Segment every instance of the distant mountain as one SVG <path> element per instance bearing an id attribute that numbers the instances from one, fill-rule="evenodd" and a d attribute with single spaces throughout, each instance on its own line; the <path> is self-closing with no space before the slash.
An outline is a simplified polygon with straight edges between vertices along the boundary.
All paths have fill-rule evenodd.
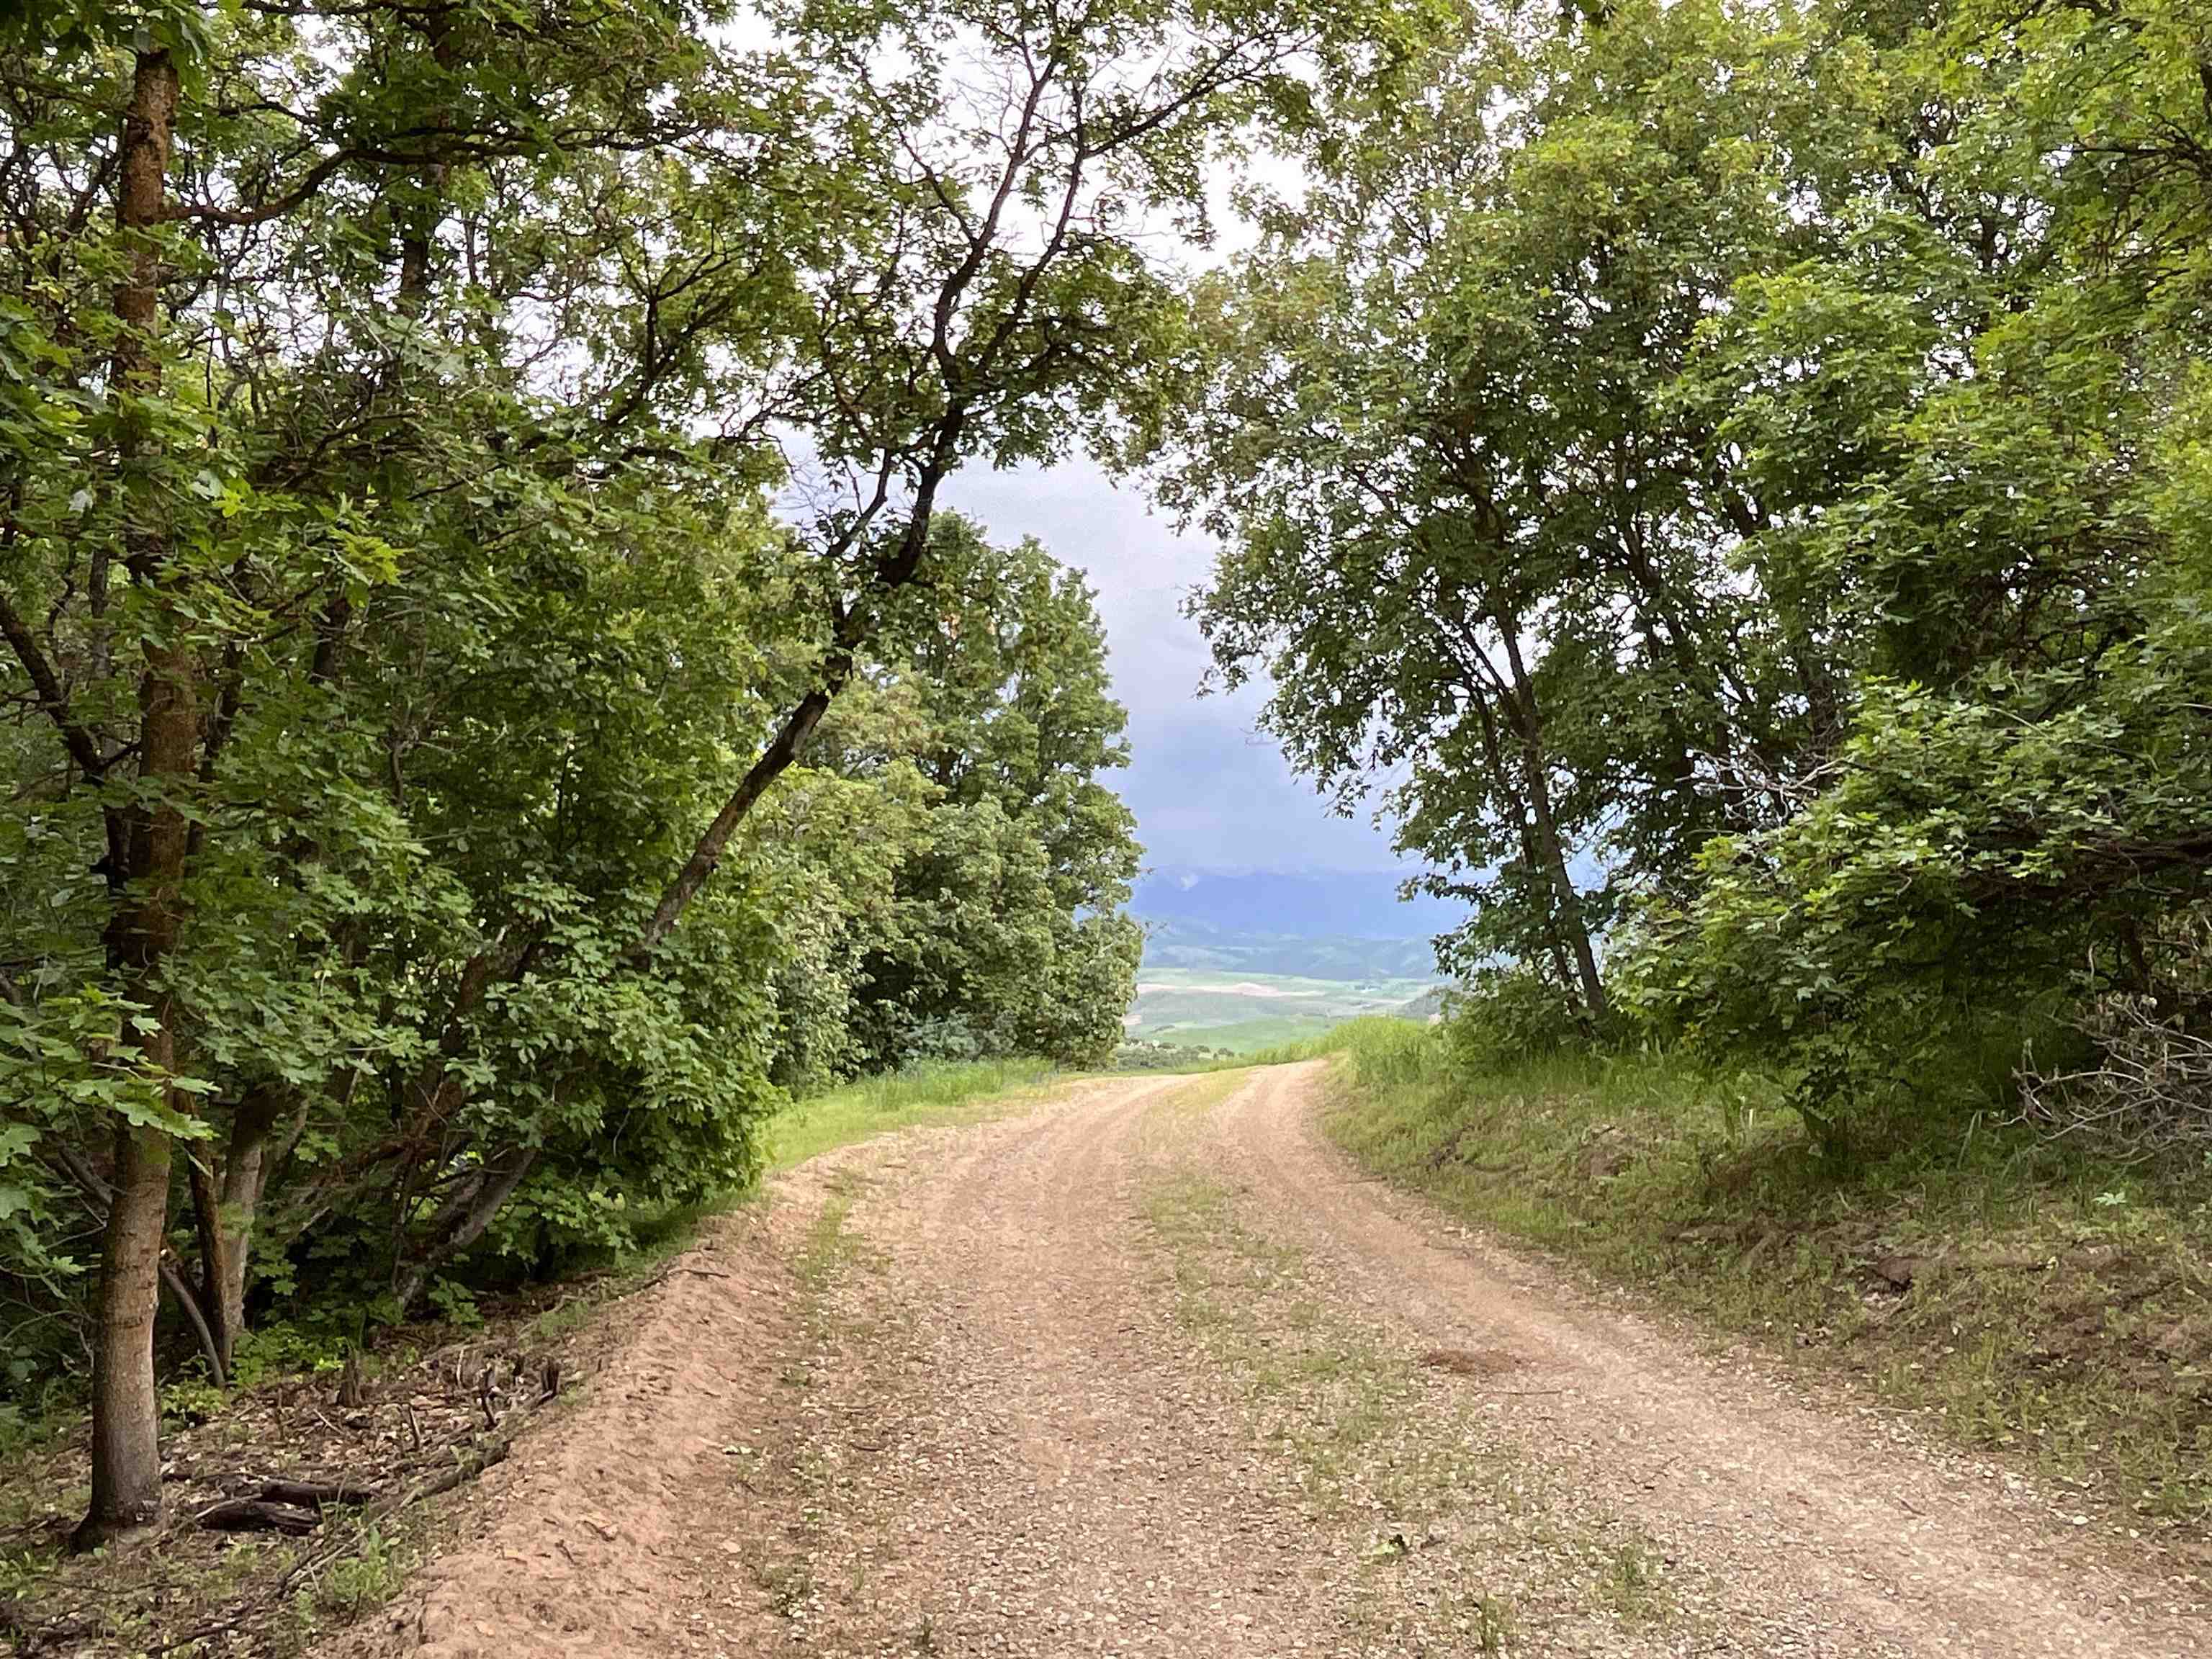
<path id="1" fill-rule="evenodd" d="M 1397 897 L 1401 877 L 1389 872 L 1234 872 L 1173 867 L 1148 872 L 1137 884 L 1130 909 L 1146 922 L 1197 925 L 1224 933 L 1282 939 L 1421 941 L 1456 927 L 1466 918 L 1463 907 L 1423 896 L 1402 902 Z"/>
<path id="2" fill-rule="evenodd" d="M 1191 921 L 1149 921 L 1143 961 L 1146 970 L 1176 969 L 1217 972 L 1225 975 L 1278 975 L 1336 981 L 1427 981 L 1436 977 L 1434 954 L 1428 939 L 1378 939 L 1336 935 L 1293 936 L 1245 933 Z"/>

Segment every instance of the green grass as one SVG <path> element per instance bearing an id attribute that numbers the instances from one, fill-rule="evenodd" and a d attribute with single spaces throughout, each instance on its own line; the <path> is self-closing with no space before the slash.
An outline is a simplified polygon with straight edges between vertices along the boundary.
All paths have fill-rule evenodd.
<path id="1" fill-rule="evenodd" d="M 1339 1023 L 1247 1049 L 1230 1049 L 1194 1043 L 1186 1046 L 1125 1045 L 1116 1054 L 1115 1064 L 1118 1071 L 1173 1072 L 1193 1074 L 1227 1071 L 1244 1071 L 1258 1066 L 1297 1063 L 1340 1052 L 1359 1040 L 1360 1031 L 1373 1024 L 1395 1030 L 1418 1030 L 1419 1027 L 1390 1016 L 1372 1016 Z"/>
<path id="2" fill-rule="evenodd" d="M 1375 1173 L 1430 1194 L 1452 1214 L 1540 1246 L 1794 1358 L 1853 1372 L 1898 1406 L 1928 1411 L 1963 1443 L 2002 1450 L 2059 1481 L 2147 1518 L 2202 1521 L 2212 1500 L 2212 1171 L 2127 1169 L 2004 1125 L 1942 1123 L 1865 1152 L 1847 1170 L 1821 1162 L 1772 1084 L 1753 1077 L 1716 1082 L 1661 1055 L 1564 1056 L 1484 1073 L 1455 1066 L 1442 1037 L 1400 1022 L 1346 1029 L 1340 1097 L 1327 1119 L 1332 1135 Z"/>
<path id="3" fill-rule="evenodd" d="M 1125 1045 L 1115 1062 L 1119 1069 L 1200 1072 L 1297 1062 L 1338 1053 L 1361 1040 L 1361 1032 L 1412 1033 L 1425 1030 L 1423 1024 L 1387 1012 L 1309 1022 L 1289 1018 L 1250 1021 L 1241 1026 L 1194 1030 L 1187 1037 L 1174 1036 L 1142 1041 L 1176 1046 L 1159 1048 Z"/>
<path id="4" fill-rule="evenodd" d="M 353 1623 L 391 1601 L 402 1589 L 410 1573 L 418 1565 L 424 1546 L 418 1529 L 409 1531 L 404 1528 L 395 1537 L 375 1526 L 362 1526 L 352 1547 L 296 1589 L 289 1605 L 290 1627 L 272 1632 L 276 1646 L 295 1655 L 308 1651 L 320 1634 Z"/>
<path id="5" fill-rule="evenodd" d="M 896 1129 L 916 1126 L 972 1123 L 1006 1114 L 1040 1097 L 1045 1085 L 1059 1074 L 1048 1060 L 1022 1058 L 985 1061 L 924 1063 L 860 1081 L 796 1103 L 770 1121 L 768 1133 L 770 1169 L 786 1169 L 835 1148 Z"/>
<path id="6" fill-rule="evenodd" d="M 1356 981 L 1330 980 L 1291 975 L 1199 969 L 1149 968 L 1143 971 L 1127 1036 L 1133 1041 L 1198 1045 L 1244 1053 L 1307 1039 L 1352 1018 L 1389 1014 L 1435 991 L 1433 981 L 1415 978 L 1376 977 Z"/>
<path id="7" fill-rule="evenodd" d="M 1395 1043 L 1415 1042 L 1422 1037 L 1425 1028 L 1417 1024 L 1386 1015 L 1364 1017 L 1332 1024 L 1328 1028 L 1267 1047 L 1240 1053 L 1233 1060 L 1220 1062 L 1220 1066 L 1242 1068 L 1297 1063 L 1355 1050 L 1366 1054 L 1380 1054 Z"/>
<path id="8" fill-rule="evenodd" d="M 1318 1036 L 1337 1022 L 1333 1015 L 1288 1013 L 1253 1018 L 1227 1024 L 1164 1024 L 1145 1035 L 1153 1040 L 1189 1043 L 1224 1049 L 1241 1057 Z"/>

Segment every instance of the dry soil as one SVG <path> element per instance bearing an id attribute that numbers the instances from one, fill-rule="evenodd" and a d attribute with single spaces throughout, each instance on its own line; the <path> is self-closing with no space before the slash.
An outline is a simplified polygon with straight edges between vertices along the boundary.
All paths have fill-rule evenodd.
<path id="1" fill-rule="evenodd" d="M 1937 1446 L 1896 1419 L 1581 1291 L 1350 1169 L 1316 1127 L 1327 1073 L 1318 1064 L 1204 1078 L 1079 1084 L 1020 1117 L 886 1137 L 797 1170 L 611 1317 L 626 1323 L 617 1359 L 493 1474 L 474 1529 L 344 1651 L 462 1656 L 1716 1654 L 1875 1656 L 2185 1655 L 2212 1650 L 2211 1597 L 2183 1563 L 2016 1474 Z"/>

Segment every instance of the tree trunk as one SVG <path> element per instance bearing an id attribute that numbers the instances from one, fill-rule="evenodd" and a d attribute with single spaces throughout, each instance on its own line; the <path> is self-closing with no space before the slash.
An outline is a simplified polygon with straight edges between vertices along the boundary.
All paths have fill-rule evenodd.
<path id="1" fill-rule="evenodd" d="M 1514 723 L 1522 739 L 1529 802 L 1544 872 L 1552 884 L 1560 927 L 1573 952 L 1586 1006 L 1600 1026 L 1611 1023 L 1609 1001 L 1597 966 L 1587 923 L 1565 860 L 1549 787 L 1547 761 L 1542 745 L 1542 730 L 1533 684 L 1526 670 L 1518 641 L 1517 617 L 1503 612 L 1496 619 L 1513 677 Z"/>
<path id="2" fill-rule="evenodd" d="M 166 589 L 173 577 L 156 490 L 140 488 L 125 509 L 124 556 L 133 578 L 159 595 L 145 635 L 138 690 L 138 781 L 144 788 L 130 810 L 125 863 L 107 931 L 107 957 L 125 994 L 147 1005 L 152 1027 L 140 1039 L 143 1065 L 166 1077 L 176 1064 L 174 1019 L 160 976 L 178 937 L 189 826 L 173 794 L 193 777 L 198 738 L 195 665 L 183 611 Z M 124 1130 L 115 1190 L 104 1236 L 94 1371 L 91 1504 L 74 1542 L 85 1548 L 158 1521 L 162 1505 L 153 1347 L 171 1169 L 170 1141 L 156 1128 Z M 154 453 L 133 402 L 160 392 L 161 368 L 151 343 L 159 322 L 161 272 L 156 235 L 167 207 L 167 173 L 179 93 L 178 70 L 166 48 L 139 52 L 120 150 L 118 224 L 130 245 L 131 264 L 112 300 L 119 329 L 112 361 L 114 391 L 122 414 L 118 454 L 125 472 Z M 171 1090 L 171 1108 L 189 1108 L 189 1097 Z"/>
<path id="3" fill-rule="evenodd" d="M 696 843 L 693 853 L 665 891 L 653 915 L 628 953 L 632 961 L 641 961 L 651 954 L 673 929 L 690 903 L 714 872 L 732 836 L 770 785 L 793 763 L 849 673 L 848 665 L 829 678 L 831 683 L 808 693 L 794 708 Z"/>
<path id="4" fill-rule="evenodd" d="M 228 1275 L 228 1242 L 223 1231 L 221 1200 L 212 1164 L 213 1154 L 209 1152 L 204 1158 L 187 1156 L 187 1179 L 200 1255 L 200 1279 L 196 1296 L 197 1305 L 209 1327 L 208 1348 L 215 1382 L 227 1387 L 230 1366 L 230 1348 L 220 1312 L 222 1288 Z"/>
<path id="5" fill-rule="evenodd" d="M 222 1275 L 210 1309 L 225 1368 L 231 1367 L 237 1337 L 244 1329 L 243 1300 L 247 1279 L 255 1221 L 266 1181 L 270 1137 L 283 1103 L 280 1091 L 273 1085 L 252 1091 L 240 1103 L 234 1119 L 220 1190 Z"/>
<path id="6" fill-rule="evenodd" d="M 249 1267 L 255 1218 L 264 1186 L 269 1142 L 283 1101 L 279 1087 L 266 1085 L 251 1090 L 237 1106 L 219 1170 L 192 1167 L 191 1184 L 201 1254 L 200 1305 L 208 1318 L 216 1358 L 226 1378 L 232 1369 L 237 1338 L 244 1328 L 243 1298 Z"/>
<path id="7" fill-rule="evenodd" d="M 406 223 L 400 240 L 400 269 L 396 301 L 397 308 L 411 321 L 421 321 L 429 298 L 432 257 L 448 179 L 448 166 L 443 160 L 433 160 L 423 167 L 420 175 L 421 199 L 403 206 Z M 431 44 L 432 58 L 441 70 L 450 69 L 457 57 L 450 10 L 434 7 L 422 13 L 422 27 Z"/>
<path id="8" fill-rule="evenodd" d="M 1504 747 L 1488 699 L 1477 688 L 1469 687 L 1468 697 L 1477 714 L 1486 767 L 1502 787 L 1509 787 L 1513 769 L 1508 766 Z M 1563 993 L 1572 997 L 1578 981 L 1560 931 L 1558 908 L 1553 905 L 1545 916 L 1544 943 Z M 1547 866 L 1539 853 L 1530 813 L 1525 802 L 1516 797 L 1513 802 L 1514 825 L 1524 866 L 1550 880 Z"/>
<path id="9" fill-rule="evenodd" d="M 170 1180 L 171 1147 L 167 1135 L 152 1128 L 125 1128 L 119 1136 L 116 1177 L 104 1233 L 100 1290 L 94 1352 L 91 1499 L 87 1516 L 72 1537 L 73 1547 L 86 1550 L 157 1522 L 161 1517 L 160 1458 L 153 1344 Z"/>
<path id="10" fill-rule="evenodd" d="M 647 959 L 674 928 L 690 902 L 712 876 L 737 829 L 769 788 L 794 761 L 855 670 L 860 650 L 872 637 L 874 625 L 864 599 L 841 616 L 832 647 L 823 660 L 818 684 L 798 702 L 698 841 L 691 855 L 665 889 L 647 924 L 623 955 L 633 964 Z M 915 580 L 927 550 L 938 489 L 951 468 L 966 414 L 957 404 L 943 418 L 935 453 L 921 471 L 904 529 L 893 551 L 878 564 L 872 580 L 878 593 L 895 592 Z"/>

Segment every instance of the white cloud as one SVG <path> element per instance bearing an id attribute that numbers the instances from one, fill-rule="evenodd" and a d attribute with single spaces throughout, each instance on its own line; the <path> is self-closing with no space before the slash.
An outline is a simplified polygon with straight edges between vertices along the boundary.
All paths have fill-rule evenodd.
<path id="1" fill-rule="evenodd" d="M 1183 599 L 1206 574 L 1209 549 L 1151 512 L 1139 492 L 1118 487 L 1091 463 L 1079 459 L 1054 467 L 963 474 L 947 483 L 944 500 L 981 521 L 995 541 L 1034 536 L 1063 562 L 1082 569 L 1094 586 L 1109 637 L 1116 693 L 1129 711 L 1133 765 L 1114 781 L 1136 814 L 1151 866 L 1274 870 L 1325 869 L 1377 870 L 1400 867 L 1385 834 L 1364 820 L 1335 817 L 1256 726 L 1262 697 L 1256 689 L 1200 698 L 1196 694 L 1210 659 L 1194 624 L 1181 614 Z"/>

